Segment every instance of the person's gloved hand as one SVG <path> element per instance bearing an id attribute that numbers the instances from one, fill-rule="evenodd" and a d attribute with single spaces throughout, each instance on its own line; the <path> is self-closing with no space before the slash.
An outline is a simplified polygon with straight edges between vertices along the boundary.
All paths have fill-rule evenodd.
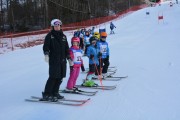
<path id="1" fill-rule="evenodd" d="M 95 56 L 91 54 L 90 57 L 90 59 L 93 59 L 94 57 Z"/>
<path id="2" fill-rule="evenodd" d="M 70 66 L 70 71 L 73 71 L 74 67 L 72 66 Z"/>
<path id="3" fill-rule="evenodd" d="M 49 63 L 49 55 L 45 55 L 45 62 Z"/>
<path id="4" fill-rule="evenodd" d="M 72 60 L 70 59 L 68 59 L 69 65 L 69 66 L 73 66 L 74 64 Z"/>
<path id="5" fill-rule="evenodd" d="M 108 54 L 106 59 L 109 60 L 109 56 Z"/>
<path id="6" fill-rule="evenodd" d="M 100 51 L 98 54 L 99 59 L 101 56 L 102 58 L 102 53 Z"/>

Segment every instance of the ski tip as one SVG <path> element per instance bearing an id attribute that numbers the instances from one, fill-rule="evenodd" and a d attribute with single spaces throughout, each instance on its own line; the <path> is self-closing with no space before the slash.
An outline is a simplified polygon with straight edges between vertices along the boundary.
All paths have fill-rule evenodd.
<path id="1" fill-rule="evenodd" d="M 127 78 L 128 76 L 129 75 L 122 77 L 123 78 Z"/>

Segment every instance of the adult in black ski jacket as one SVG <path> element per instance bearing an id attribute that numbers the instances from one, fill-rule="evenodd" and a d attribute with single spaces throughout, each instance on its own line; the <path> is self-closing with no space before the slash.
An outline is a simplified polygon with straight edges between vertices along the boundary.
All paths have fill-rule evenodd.
<path id="1" fill-rule="evenodd" d="M 64 77 L 66 77 L 66 59 L 68 59 L 70 58 L 69 51 L 69 47 L 66 36 L 65 36 L 60 28 L 62 23 L 61 22 L 59 19 L 55 19 L 51 21 L 52 30 L 46 35 L 43 47 L 43 51 L 45 56 L 45 61 L 49 63 L 49 77 L 46 83 L 44 92 L 42 93 L 43 95 L 43 100 L 46 100 L 57 101 L 57 99 L 61 99 L 64 97 L 59 94 L 59 88 L 61 84 Z"/>

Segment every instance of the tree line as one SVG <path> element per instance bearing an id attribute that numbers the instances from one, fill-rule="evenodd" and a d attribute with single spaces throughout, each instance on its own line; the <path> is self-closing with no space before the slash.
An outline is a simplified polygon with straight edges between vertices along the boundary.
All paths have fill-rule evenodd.
<path id="1" fill-rule="evenodd" d="M 0 24 L 1 32 L 7 31 L 18 32 L 37 30 L 43 29 L 49 27 L 50 21 L 54 18 L 58 18 L 62 20 L 63 24 L 66 24 L 75 22 L 79 22 L 84 20 L 112 15 L 136 5 L 142 5 L 144 0 L 0 0 Z"/>

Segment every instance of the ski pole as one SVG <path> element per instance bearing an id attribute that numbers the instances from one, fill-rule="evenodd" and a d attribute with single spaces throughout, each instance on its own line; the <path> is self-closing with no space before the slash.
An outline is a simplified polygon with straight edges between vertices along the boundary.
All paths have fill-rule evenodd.
<path id="1" fill-rule="evenodd" d="M 103 90 L 103 86 L 101 77 L 100 77 L 98 69 L 96 64 L 94 60 L 94 58 L 92 59 L 93 61 L 98 75 L 98 79 L 100 80 L 100 84 L 101 84 Z"/>
<path id="2" fill-rule="evenodd" d="M 102 65 L 101 67 L 102 63 L 102 59 L 101 56 L 99 62 L 100 60 L 100 74 L 103 78 L 102 73 Z"/>

